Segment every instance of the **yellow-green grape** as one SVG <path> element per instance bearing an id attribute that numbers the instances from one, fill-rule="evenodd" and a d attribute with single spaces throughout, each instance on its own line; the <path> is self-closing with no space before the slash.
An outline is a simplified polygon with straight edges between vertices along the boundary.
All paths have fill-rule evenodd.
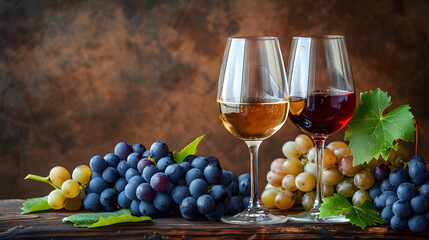
<path id="1" fill-rule="evenodd" d="M 77 181 L 78 182 L 82 185 L 87 185 L 85 184 L 89 183 L 91 176 L 91 170 L 89 166 L 85 165 L 80 165 L 74 169 L 72 173 L 72 179 Z"/>
<path id="2" fill-rule="evenodd" d="M 341 159 L 342 158 L 347 155 L 350 155 L 351 154 L 351 150 L 347 148 L 337 148 L 339 149 L 335 149 L 334 153 L 336 157 L 336 163 L 338 164 Z"/>
<path id="3" fill-rule="evenodd" d="M 311 191 L 314 188 L 316 180 L 314 176 L 310 173 L 304 172 L 298 175 L 295 180 L 295 184 L 296 186 L 300 191 L 307 192 Z"/>
<path id="4" fill-rule="evenodd" d="M 327 197 L 333 195 L 333 194 L 335 190 L 334 186 L 330 186 L 323 184 L 323 193 L 324 197 Z"/>
<path id="5" fill-rule="evenodd" d="M 340 171 L 336 165 L 334 167 L 327 169 L 323 169 L 323 184 L 330 186 L 332 186 L 336 185 L 343 180 L 344 176 Z"/>
<path id="6" fill-rule="evenodd" d="M 266 184 L 264 189 L 267 189 L 275 187 L 273 186 L 269 183 Z"/>
<path id="7" fill-rule="evenodd" d="M 302 154 L 303 154 L 307 153 L 310 148 L 314 147 L 314 144 L 311 138 L 308 136 L 304 134 L 299 134 L 295 139 L 296 147 L 298 151 Z"/>
<path id="8" fill-rule="evenodd" d="M 68 211 L 77 211 L 81 208 L 82 202 L 82 200 L 79 194 L 77 197 L 73 198 L 67 200 L 67 203 L 64 208 Z"/>
<path id="9" fill-rule="evenodd" d="M 302 207 L 307 211 L 311 209 L 314 205 L 315 200 L 316 196 L 316 192 L 314 191 L 309 192 L 305 193 L 303 197 L 302 198 Z"/>
<path id="10" fill-rule="evenodd" d="M 317 165 L 314 163 L 309 163 L 311 162 L 307 163 L 304 167 L 304 172 L 307 172 L 313 174 L 316 178 L 316 171 Z"/>
<path id="11" fill-rule="evenodd" d="M 293 192 L 295 196 L 295 204 L 300 204 L 302 203 L 302 199 L 305 193 L 306 192 L 303 192 L 298 190 Z"/>
<path id="12" fill-rule="evenodd" d="M 287 159 L 285 158 L 278 158 L 272 161 L 270 166 L 270 170 L 282 170 L 282 166 L 284 162 Z"/>
<path id="13" fill-rule="evenodd" d="M 62 184 L 61 189 L 65 197 L 66 196 L 68 198 L 74 198 L 80 194 L 80 186 L 78 182 L 74 180 L 68 179 L 70 180 L 67 180 Z"/>
<path id="14" fill-rule="evenodd" d="M 354 184 L 354 181 L 352 177 L 345 177 L 341 182 L 336 185 L 336 192 L 348 198 L 351 198 L 353 195 L 358 189 Z"/>
<path id="15" fill-rule="evenodd" d="M 336 157 L 334 153 L 334 152 L 329 149 L 325 148 L 323 151 L 323 168 L 324 168 L 328 169 L 333 167 L 336 163 Z"/>
<path id="16" fill-rule="evenodd" d="M 269 183 L 275 187 L 281 187 L 282 185 L 282 179 L 284 178 L 285 174 L 280 170 L 272 170 L 267 173 L 267 179 L 268 183 Z"/>
<path id="17" fill-rule="evenodd" d="M 354 183 L 356 187 L 362 190 L 366 190 L 372 187 L 375 181 L 375 179 L 373 174 L 371 171 L 364 169 L 362 170 L 360 170 L 354 177 Z"/>
<path id="18" fill-rule="evenodd" d="M 48 196 L 48 203 L 51 208 L 57 210 L 62 209 L 66 204 L 68 200 L 61 190 L 57 189 L 54 189 Z"/>
<path id="19" fill-rule="evenodd" d="M 302 163 L 299 159 L 293 158 L 289 158 L 285 160 L 282 166 L 282 170 L 285 175 L 291 174 L 295 176 L 304 171 L 304 167 Z"/>
<path id="20" fill-rule="evenodd" d="M 341 141 L 336 141 L 329 143 L 326 147 L 332 151 L 334 151 L 339 148 L 347 148 L 348 146 L 345 142 Z"/>
<path id="21" fill-rule="evenodd" d="M 365 200 L 370 200 L 371 202 L 371 198 L 368 192 L 369 191 L 361 190 L 357 190 L 353 195 L 352 200 L 352 204 L 355 206 L 361 205 Z"/>
<path id="22" fill-rule="evenodd" d="M 71 179 L 71 176 L 67 169 L 61 166 L 57 166 L 53 168 L 52 168 L 50 172 L 49 177 L 53 184 L 54 184 L 59 187 L 61 187 L 61 186 L 66 180 Z"/>
<path id="23" fill-rule="evenodd" d="M 295 183 L 295 178 L 297 178 L 293 175 L 289 174 L 284 177 L 282 181 L 282 185 L 283 189 L 290 191 L 292 191 L 292 192 L 297 190 L 297 187 Z"/>
<path id="24" fill-rule="evenodd" d="M 311 147 L 313 148 L 310 148 L 307 154 L 307 158 L 308 162 L 313 163 L 315 163 L 317 152 L 317 148 L 315 147 Z"/>
<path id="25" fill-rule="evenodd" d="M 298 158 L 302 155 L 301 152 L 298 151 L 296 144 L 294 141 L 286 141 L 282 147 L 282 153 L 288 158 Z"/>
<path id="26" fill-rule="evenodd" d="M 282 210 L 285 210 L 290 208 L 294 205 L 295 201 L 295 195 L 291 192 L 287 190 L 284 190 L 277 193 L 274 200 L 275 204 L 276 207 Z"/>
<path id="27" fill-rule="evenodd" d="M 281 191 L 276 188 L 271 188 L 264 190 L 261 197 L 262 201 L 266 206 L 273 207 L 275 206 L 275 197 L 278 192 L 280 192 Z"/>

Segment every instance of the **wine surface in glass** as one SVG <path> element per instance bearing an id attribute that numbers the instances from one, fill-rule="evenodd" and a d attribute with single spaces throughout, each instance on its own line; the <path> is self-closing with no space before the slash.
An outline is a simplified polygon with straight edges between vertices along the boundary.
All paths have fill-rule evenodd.
<path id="1" fill-rule="evenodd" d="M 356 102 L 355 97 L 355 93 L 339 94 L 332 94 L 320 92 L 317 92 L 309 95 L 308 99 L 297 97 L 290 97 L 290 118 L 294 124 L 300 128 L 306 133 L 310 135 L 319 135 L 328 136 L 343 128 L 351 118 L 354 111 Z"/>
<path id="2" fill-rule="evenodd" d="M 226 128 L 235 136 L 243 140 L 263 140 L 274 134 L 284 123 L 287 117 L 288 105 L 288 101 L 283 100 L 275 102 L 272 100 L 257 99 L 253 100 L 250 100 L 243 103 L 233 103 L 218 101 L 219 117 Z"/>

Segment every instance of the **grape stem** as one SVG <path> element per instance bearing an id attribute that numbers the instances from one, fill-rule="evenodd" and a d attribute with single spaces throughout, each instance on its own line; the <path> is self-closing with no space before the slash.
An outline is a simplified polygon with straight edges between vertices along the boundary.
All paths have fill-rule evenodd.
<path id="1" fill-rule="evenodd" d="M 54 187 L 56 189 L 60 189 L 59 187 L 52 183 L 53 182 L 49 179 L 49 175 L 48 177 L 44 177 L 32 174 L 28 174 L 24 179 L 30 179 L 38 181 L 47 183 Z"/>

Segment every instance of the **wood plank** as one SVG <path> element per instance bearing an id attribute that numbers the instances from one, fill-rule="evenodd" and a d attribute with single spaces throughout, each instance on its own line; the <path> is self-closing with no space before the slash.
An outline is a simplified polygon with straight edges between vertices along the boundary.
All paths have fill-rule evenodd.
<path id="1" fill-rule="evenodd" d="M 248 226 L 231 225 L 220 222 L 200 221 L 190 221 L 180 218 L 166 218 L 156 219 L 150 222 L 127 224 L 120 224 L 108 227 L 92 229 L 74 227 L 72 223 L 61 222 L 63 218 L 75 213 L 63 211 L 51 211 L 21 215 L 21 207 L 24 200 L 0 200 L 0 239 L 49 239 L 56 238 L 60 239 L 91 238 L 95 239 L 108 238 L 149 239 L 218 239 L 222 238 L 245 239 L 284 239 L 288 238 L 311 239 L 321 239 L 326 238 L 335 239 L 340 238 L 377 239 L 420 239 L 429 238 L 429 232 L 416 234 L 409 231 L 395 231 L 386 225 L 371 227 L 363 230 L 348 223 L 334 224 L 318 224 L 300 223 L 289 221 L 283 224 L 267 225 L 258 226 L 254 225 Z M 276 214 L 286 214 L 281 210 L 271 209 Z M 293 209 L 285 213 L 296 213 L 302 209 Z"/>

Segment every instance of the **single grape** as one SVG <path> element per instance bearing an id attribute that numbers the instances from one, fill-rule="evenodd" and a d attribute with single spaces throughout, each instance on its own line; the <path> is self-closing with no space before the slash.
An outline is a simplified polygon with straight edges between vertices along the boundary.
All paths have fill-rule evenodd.
<path id="1" fill-rule="evenodd" d="M 126 171 L 125 176 L 125 178 L 128 182 L 132 177 L 136 176 L 140 176 L 140 174 L 137 169 L 131 168 L 131 167 Z"/>
<path id="2" fill-rule="evenodd" d="M 215 200 L 211 196 L 207 194 L 204 194 L 197 198 L 197 205 L 198 211 L 202 214 L 206 214 L 211 212 L 215 210 L 216 204 Z"/>
<path id="3" fill-rule="evenodd" d="M 282 210 L 285 210 L 290 208 L 294 205 L 295 201 L 295 195 L 291 192 L 287 190 L 283 190 L 283 191 L 278 192 L 275 197 L 274 202 L 276 207 Z"/>
<path id="4" fill-rule="evenodd" d="M 232 175 L 230 171 L 222 170 L 222 175 L 219 181 L 219 185 L 220 184 L 224 186 L 228 187 L 233 181 Z"/>
<path id="5" fill-rule="evenodd" d="M 422 162 L 418 160 L 414 160 L 409 162 L 409 166 L 408 173 L 410 178 L 412 182 L 419 185 L 424 183 L 427 179 L 429 174 L 428 170 L 426 166 L 426 163 L 422 163 Z M 418 158 L 413 158 L 416 159 Z"/>
<path id="6" fill-rule="evenodd" d="M 360 165 L 353 166 L 353 156 L 349 155 L 347 155 L 340 159 L 340 160 L 338 164 L 338 168 L 342 174 L 348 177 L 353 177 L 362 169 L 362 165 L 358 164 Z"/>
<path id="7" fill-rule="evenodd" d="M 190 191 L 188 186 L 182 185 L 178 185 L 173 189 L 171 194 L 172 196 L 172 198 L 175 203 L 180 205 L 183 199 L 184 199 L 191 196 Z"/>
<path id="8" fill-rule="evenodd" d="M 351 150 L 347 148 L 337 148 L 339 149 L 335 149 L 334 154 L 336 157 L 336 162 L 338 165 L 340 161 L 343 157 L 348 156 L 351 154 Z"/>
<path id="9" fill-rule="evenodd" d="M 129 154 L 132 153 L 133 150 L 131 145 L 127 143 L 123 142 L 119 142 L 115 147 L 114 151 L 115 155 L 116 155 L 122 160 L 126 160 Z"/>
<path id="10" fill-rule="evenodd" d="M 180 207 L 180 211 L 183 218 L 190 220 L 192 220 L 198 217 L 199 213 L 197 207 L 197 201 L 195 198 L 191 197 L 187 197 L 181 202 Z"/>
<path id="11" fill-rule="evenodd" d="M 160 211 L 166 211 L 171 209 L 173 204 L 173 199 L 172 199 L 170 194 L 162 192 L 157 192 L 155 197 L 153 200 L 153 204 L 156 209 Z"/>
<path id="12" fill-rule="evenodd" d="M 173 183 L 177 183 L 181 180 L 184 180 L 186 173 L 185 169 L 180 165 L 175 163 L 168 165 L 165 170 L 165 174 L 169 179 L 169 181 Z"/>
<path id="13" fill-rule="evenodd" d="M 297 144 L 293 141 L 288 141 L 284 143 L 282 147 L 282 153 L 283 153 L 285 157 L 290 158 L 299 158 L 302 154 L 297 148 Z"/>
<path id="14" fill-rule="evenodd" d="M 116 168 L 118 164 L 120 161 L 119 157 L 117 156 L 113 153 L 109 153 L 105 155 L 104 158 L 107 164 L 107 166 L 109 166 L 115 168 Z"/>
<path id="15" fill-rule="evenodd" d="M 316 180 L 314 176 L 313 175 L 309 173 L 303 172 L 298 175 L 295 180 L 295 184 L 300 191 L 307 192 L 311 191 L 314 188 Z"/>
<path id="16" fill-rule="evenodd" d="M 107 167 L 103 172 L 102 174 L 102 178 L 107 182 L 110 183 L 114 183 L 119 177 L 119 175 L 116 169 L 116 168 L 111 167 Z"/>
<path id="17" fill-rule="evenodd" d="M 420 188 L 420 195 L 421 195 L 427 198 L 428 200 L 429 198 L 429 182 L 427 182 L 423 184 Z"/>
<path id="18" fill-rule="evenodd" d="M 234 215 L 242 211 L 243 209 L 243 205 L 241 200 L 237 196 L 233 196 L 232 198 L 231 196 L 231 202 L 228 208 L 227 207 L 226 215 Z"/>
<path id="19" fill-rule="evenodd" d="M 285 160 L 282 166 L 282 169 L 285 174 L 286 175 L 291 174 L 295 176 L 296 176 L 304 171 L 304 167 L 300 160 L 295 158 L 289 158 Z"/>
<path id="20" fill-rule="evenodd" d="M 106 182 L 103 178 L 97 177 L 92 179 L 91 179 L 89 183 L 89 186 L 94 193 L 96 193 L 100 194 L 104 189 L 109 188 L 109 183 Z"/>
<path id="21" fill-rule="evenodd" d="M 95 155 L 97 156 L 93 156 L 90 160 L 89 167 L 90 165 L 91 170 L 95 172 L 102 173 L 107 166 L 107 163 L 103 157 L 99 155 Z"/>
<path id="22" fill-rule="evenodd" d="M 386 207 L 392 209 L 394 203 L 400 199 L 396 196 L 398 195 L 392 195 L 388 197 L 387 196 L 386 203 Z"/>
<path id="23" fill-rule="evenodd" d="M 192 167 L 190 163 L 185 161 L 182 162 L 178 165 L 181 165 L 185 170 L 185 172 L 189 171 Z"/>
<path id="24" fill-rule="evenodd" d="M 166 174 L 159 172 L 153 175 L 150 180 L 150 184 L 153 189 L 158 192 L 164 192 L 169 186 L 169 182 L 170 182 L 168 177 Z"/>
<path id="25" fill-rule="evenodd" d="M 411 206 L 410 205 L 408 201 L 397 200 L 393 205 L 392 208 L 393 213 L 397 216 L 401 218 L 406 218 L 410 216 L 412 212 Z"/>
<path id="26" fill-rule="evenodd" d="M 136 198 L 142 201 L 151 202 L 154 198 L 156 194 L 156 191 L 151 187 L 149 183 L 141 183 L 136 189 Z"/>
<path id="27" fill-rule="evenodd" d="M 91 174 L 91 178 L 89 179 L 92 179 L 98 177 L 102 178 L 102 174 L 101 173 L 93 172 Z"/>
<path id="28" fill-rule="evenodd" d="M 240 182 L 244 179 L 250 179 L 250 174 L 248 173 L 243 173 L 245 174 L 241 174 L 238 178 L 237 181 Z"/>
<path id="29" fill-rule="evenodd" d="M 398 187 L 401 183 L 408 182 L 409 182 L 409 178 L 408 173 L 401 169 L 395 169 L 390 173 L 389 178 L 389 180 L 392 185 L 396 187 Z"/>
<path id="30" fill-rule="evenodd" d="M 105 189 L 100 195 L 100 201 L 103 206 L 104 210 L 110 212 L 116 210 L 117 207 L 118 195 L 113 189 L 109 188 L 107 189 Z"/>
<path id="31" fill-rule="evenodd" d="M 381 215 L 382 219 L 388 224 L 389 224 L 391 219 L 394 215 L 393 211 L 389 208 L 388 209 L 387 207 L 382 210 Z"/>
<path id="32" fill-rule="evenodd" d="M 128 161 L 120 161 L 117 166 L 116 168 L 119 176 L 121 177 L 125 177 L 126 171 L 130 168 L 127 162 Z"/>
<path id="33" fill-rule="evenodd" d="M 139 153 L 141 156 L 146 150 L 146 149 L 144 145 L 140 144 L 136 144 L 132 146 L 133 153 L 134 152 Z"/>
<path id="34" fill-rule="evenodd" d="M 344 179 L 344 176 L 340 171 L 337 166 L 335 166 L 328 169 L 323 169 L 323 176 L 322 178 L 323 184 L 330 186 L 332 186 L 336 185 Z"/>
<path id="35" fill-rule="evenodd" d="M 232 194 L 232 196 L 237 196 L 239 192 L 239 187 L 238 182 L 233 180 L 228 187 L 230 190 Z"/>
<path id="36" fill-rule="evenodd" d="M 282 185 L 282 181 L 285 176 L 285 175 L 282 170 L 272 170 L 267 173 L 267 182 L 276 187 L 280 187 Z"/>
<path id="37" fill-rule="evenodd" d="M 422 215 L 421 214 L 417 214 L 412 216 L 411 216 L 408 221 L 408 227 L 412 232 L 416 232 L 416 233 L 425 231 L 428 226 L 428 222 L 426 218 Z"/>
<path id="38" fill-rule="evenodd" d="M 271 188 L 264 190 L 261 197 L 262 201 L 266 206 L 273 207 L 275 206 L 275 197 L 280 191 L 276 188 Z M 246 204 L 245 206 L 247 206 Z"/>
<path id="39" fill-rule="evenodd" d="M 309 136 L 304 134 L 299 134 L 295 139 L 296 146 L 298 151 L 302 154 L 306 154 L 310 148 L 314 147 L 314 144 L 312 140 Z"/>
<path id="40" fill-rule="evenodd" d="M 68 200 L 61 190 L 58 189 L 52 190 L 48 196 L 48 203 L 51 208 L 57 210 L 62 209 L 66 205 Z"/>
<path id="41" fill-rule="evenodd" d="M 244 175 L 250 177 L 245 177 L 239 178 L 238 182 L 239 188 L 239 192 L 244 195 L 246 196 L 250 195 L 251 191 L 251 182 L 250 175 Z"/>
<path id="42" fill-rule="evenodd" d="M 335 141 L 330 143 L 326 146 L 326 147 L 332 151 L 335 151 L 336 149 L 343 148 L 347 148 L 348 146 L 345 142 L 341 141 Z"/>
<path id="43" fill-rule="evenodd" d="M 242 199 L 243 206 L 244 208 L 248 208 L 250 200 L 250 196 L 244 196 Z"/>
<path id="44" fill-rule="evenodd" d="M 370 195 L 369 195 L 368 191 L 362 190 L 357 190 L 353 195 L 352 199 L 352 203 L 354 206 L 358 206 L 362 204 L 364 201 L 369 200 L 371 201 Z"/>
<path id="45" fill-rule="evenodd" d="M 311 163 L 309 162 L 305 164 L 304 168 L 304 172 L 306 172 L 310 173 L 316 177 L 317 167 L 318 166 L 314 163 Z"/>
<path id="46" fill-rule="evenodd" d="M 206 180 L 209 184 L 217 184 L 219 181 L 222 175 L 222 169 L 219 162 L 210 162 L 205 168 L 203 172 L 204 176 Z"/>
<path id="47" fill-rule="evenodd" d="M 91 211 L 98 211 L 102 209 L 102 206 L 100 200 L 100 195 L 96 193 L 90 193 L 84 196 L 83 203 L 82 203 L 84 208 Z"/>
<path id="48" fill-rule="evenodd" d="M 392 191 L 396 192 L 397 188 L 397 187 L 391 184 L 389 179 L 386 179 L 381 183 L 380 188 L 382 192 L 387 191 Z"/>
<path id="49" fill-rule="evenodd" d="M 377 196 L 381 195 L 382 191 L 381 190 L 381 183 L 375 183 L 369 190 L 369 194 L 372 200 L 374 200 Z"/>
<path id="50" fill-rule="evenodd" d="M 203 173 L 200 169 L 196 168 L 191 168 L 187 173 L 186 171 L 185 180 L 187 185 L 189 186 L 192 181 L 196 179 L 204 179 L 204 177 Z"/>
<path id="51" fill-rule="evenodd" d="M 85 185 L 88 184 L 91 178 L 91 168 L 86 165 L 79 165 L 73 170 L 72 175 L 72 179 L 78 181 L 81 185 Z"/>
<path id="52" fill-rule="evenodd" d="M 153 165 L 149 165 L 147 166 L 143 169 L 142 176 L 143 177 L 145 181 L 150 182 L 151 179 L 153 175 L 159 172 L 158 168 L 156 167 L 158 166 Z"/>
<path id="53" fill-rule="evenodd" d="M 389 177 L 390 173 L 390 169 L 387 165 L 383 164 L 380 164 L 376 166 L 374 170 L 374 174 L 375 180 L 380 182 L 383 181 Z"/>
<path id="54" fill-rule="evenodd" d="M 362 190 L 366 190 L 371 188 L 375 182 L 375 179 L 373 174 L 371 171 L 364 169 L 365 170 L 360 170 L 354 177 L 354 183 L 356 187 Z"/>
<path id="55" fill-rule="evenodd" d="M 309 192 L 305 193 L 303 197 L 302 198 L 302 207 L 307 211 L 311 209 L 314 205 L 314 204 L 316 197 L 316 192 L 314 191 Z"/>
<path id="56" fill-rule="evenodd" d="M 61 189 L 65 197 L 69 198 L 73 198 L 77 197 L 80 193 L 80 186 L 78 182 L 74 180 L 68 179 L 70 180 L 67 180 L 62 184 Z"/>
<path id="57" fill-rule="evenodd" d="M 157 161 L 163 157 L 167 157 L 169 154 L 169 150 L 168 146 L 165 142 L 159 141 L 157 141 L 153 143 L 150 148 L 150 156 L 156 160 Z"/>
<path id="58" fill-rule="evenodd" d="M 414 162 L 419 162 L 425 165 L 426 165 L 426 162 L 423 157 L 419 156 L 420 155 L 416 155 L 412 157 L 411 157 L 409 161 L 409 165 L 410 164 Z"/>
<path id="59" fill-rule="evenodd" d="M 159 159 L 157 163 L 157 168 L 158 166 L 159 171 L 164 172 L 168 166 L 175 163 L 175 161 L 170 157 L 164 157 L 160 159 Z"/>
<path id="60" fill-rule="evenodd" d="M 353 178 L 347 177 L 345 177 L 341 182 L 336 185 L 336 192 L 348 198 L 352 197 L 353 195 L 358 189 L 354 184 L 354 182 Z"/>
<path id="61" fill-rule="evenodd" d="M 413 184 L 406 182 L 404 182 L 399 185 L 397 189 L 397 195 L 400 201 L 401 200 L 405 201 L 409 201 L 417 194 L 417 190 L 416 188 Z"/>
<path id="62" fill-rule="evenodd" d="M 421 195 L 417 195 L 412 198 L 410 202 L 410 205 L 413 210 L 414 211 L 418 213 L 422 213 L 426 211 L 428 208 L 429 203 L 427 199 L 423 196 Z"/>
<path id="63" fill-rule="evenodd" d="M 397 230 L 402 230 L 406 228 L 407 228 L 408 224 L 408 218 L 401 218 L 395 215 L 390 219 L 390 225 L 392 229 Z"/>
<path id="64" fill-rule="evenodd" d="M 137 169 L 137 165 L 140 159 L 142 159 L 142 158 L 141 154 L 140 154 L 136 152 L 134 152 L 130 153 L 127 157 L 127 164 L 132 168 Z"/>
<path id="65" fill-rule="evenodd" d="M 127 197 L 125 193 L 125 191 L 123 191 L 119 193 L 118 198 L 118 205 L 122 208 L 130 208 L 130 207 L 132 200 Z"/>
<path id="66" fill-rule="evenodd" d="M 306 155 L 308 162 L 313 163 L 315 163 L 315 161 L 317 154 L 317 148 L 315 147 L 311 147 L 313 148 L 310 148 Z"/>
<path id="67" fill-rule="evenodd" d="M 55 166 L 57 167 L 52 168 L 49 174 L 49 178 L 52 182 L 54 184 L 59 187 L 61 187 L 61 186 L 66 180 L 71 179 L 71 176 L 67 169 L 64 169 L 66 168 L 59 166 Z"/>
<path id="68" fill-rule="evenodd" d="M 285 158 L 278 158 L 274 160 L 273 160 L 270 165 L 270 170 L 278 170 L 282 171 L 282 166 L 284 162 L 287 159 Z"/>
<path id="69" fill-rule="evenodd" d="M 336 157 L 334 153 L 334 152 L 327 148 L 326 148 L 324 149 L 323 150 L 323 156 L 322 160 L 323 168 L 328 169 L 333 167 L 334 166 L 335 166 L 337 159 L 336 161 Z"/>
<path id="70" fill-rule="evenodd" d="M 197 157 L 192 161 L 191 165 L 193 168 L 197 168 L 198 169 L 202 172 L 204 172 L 204 170 L 209 163 L 208 159 L 204 157 Z"/>
<path id="71" fill-rule="evenodd" d="M 281 185 L 283 188 L 284 189 L 292 192 L 297 190 L 297 185 L 296 187 L 295 181 L 296 177 L 294 175 L 288 174 L 290 175 L 286 175 L 282 180 L 282 184 Z"/>
<path id="72" fill-rule="evenodd" d="M 141 201 L 139 200 L 132 200 L 131 205 L 130 203 L 130 208 L 132 215 L 137 216 L 141 216 L 140 207 L 140 205 Z"/>
<path id="73" fill-rule="evenodd" d="M 76 196 L 78 197 L 72 198 L 67 199 L 67 202 L 64 208 L 68 211 L 77 211 L 81 208 L 82 204 L 82 200 L 80 196 L 81 195 Z"/>
<path id="74" fill-rule="evenodd" d="M 335 190 L 334 186 L 330 186 L 323 184 L 323 197 L 327 197 L 333 195 L 333 194 Z"/>
<path id="75" fill-rule="evenodd" d="M 230 190 L 226 187 L 222 185 L 214 185 L 210 190 L 209 194 L 211 195 L 216 202 L 223 203 L 227 202 L 231 197 L 232 196 Z"/>
<path id="76" fill-rule="evenodd" d="M 207 193 L 208 189 L 207 183 L 204 180 L 200 179 L 195 179 L 190 183 L 189 188 L 191 196 L 195 198 L 196 199 L 202 195 Z"/>

